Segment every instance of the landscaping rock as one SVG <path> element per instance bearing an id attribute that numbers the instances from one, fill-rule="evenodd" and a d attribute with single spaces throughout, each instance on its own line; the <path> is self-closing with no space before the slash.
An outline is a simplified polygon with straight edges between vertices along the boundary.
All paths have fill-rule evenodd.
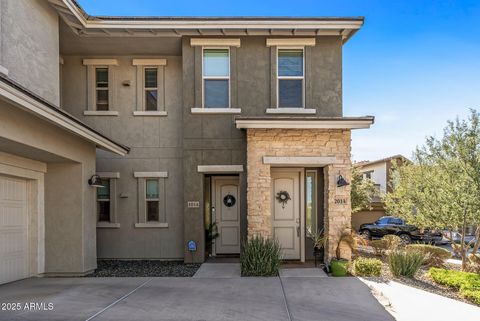
<path id="1" fill-rule="evenodd" d="M 97 268 L 94 273 L 87 275 L 87 277 L 192 277 L 199 268 L 201 264 L 186 264 L 181 261 L 170 261 L 148 260 L 99 260 L 97 264 Z"/>

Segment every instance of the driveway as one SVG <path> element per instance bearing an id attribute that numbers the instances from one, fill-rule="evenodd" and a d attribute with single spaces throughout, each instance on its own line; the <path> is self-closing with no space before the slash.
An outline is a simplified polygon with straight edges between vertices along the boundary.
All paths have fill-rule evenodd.
<path id="1" fill-rule="evenodd" d="M 0 320 L 99 320 L 115 320 L 206 321 L 235 320 L 244 321 L 255 320 L 288 321 L 292 320 L 339 321 L 387 321 L 394 320 L 371 294 L 369 288 L 357 278 L 337 278 L 309 276 L 298 277 L 298 273 L 283 273 L 283 277 L 261 278 L 243 278 L 233 275 L 229 277 L 160 278 L 32 278 L 0 286 L 0 300 L 2 304 L 19 302 L 21 306 L 21 311 L 0 311 Z M 24 309 L 24 303 L 45 303 L 46 311 L 35 310 L 38 306 L 29 311 Z"/>

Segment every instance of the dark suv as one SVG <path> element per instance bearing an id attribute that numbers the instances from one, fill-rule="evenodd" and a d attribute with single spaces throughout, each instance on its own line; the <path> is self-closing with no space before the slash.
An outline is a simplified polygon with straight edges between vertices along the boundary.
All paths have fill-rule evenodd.
<path id="1" fill-rule="evenodd" d="M 414 242 L 422 242 L 435 244 L 437 243 L 441 243 L 443 237 L 441 232 L 433 232 L 428 230 L 422 231 L 415 226 L 406 224 L 403 219 L 391 216 L 384 216 L 377 220 L 376 222 L 367 224 L 362 224 L 359 229 L 359 233 L 366 239 L 381 238 L 386 235 L 397 235 L 407 244 Z"/>

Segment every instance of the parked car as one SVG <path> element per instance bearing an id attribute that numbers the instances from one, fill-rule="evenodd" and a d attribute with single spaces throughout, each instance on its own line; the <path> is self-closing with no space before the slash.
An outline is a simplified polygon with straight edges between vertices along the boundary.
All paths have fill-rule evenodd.
<path id="1" fill-rule="evenodd" d="M 422 230 L 413 225 L 407 225 L 403 219 L 391 216 L 385 216 L 372 223 L 362 224 L 359 229 L 359 234 L 366 238 L 366 239 L 381 238 L 386 235 L 396 235 L 400 237 L 404 243 L 409 244 L 413 242 L 420 242 L 436 244 L 442 243 L 443 236 L 440 231 L 431 231 L 427 229 Z"/>
<path id="2" fill-rule="evenodd" d="M 460 233 L 456 232 L 452 232 L 452 241 L 455 243 L 460 244 L 461 242 L 462 235 Z M 476 240 L 475 235 L 470 235 L 466 234 L 464 238 L 464 243 L 468 244 L 468 243 L 472 244 L 476 242 Z M 450 232 L 446 231 L 443 232 L 443 233 L 445 237 L 446 238 L 450 236 Z"/>

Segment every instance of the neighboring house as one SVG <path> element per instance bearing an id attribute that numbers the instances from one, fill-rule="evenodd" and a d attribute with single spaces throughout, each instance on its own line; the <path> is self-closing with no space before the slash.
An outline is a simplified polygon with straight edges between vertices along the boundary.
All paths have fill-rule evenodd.
<path id="1" fill-rule="evenodd" d="M 182 259 L 186 262 L 203 262 L 205 258 L 205 227 L 216 221 L 220 235 L 208 251 L 214 255 L 240 254 L 242 240 L 255 235 L 278 238 L 287 259 L 304 261 L 312 252 L 305 230 L 323 228 L 328 238 L 325 259 L 333 257 L 338 236 L 351 222 L 349 186 L 336 186 L 340 175 L 350 181 L 351 130 L 370 127 L 374 117 L 342 117 L 342 46 L 363 26 L 363 18 L 236 18 L 92 17 L 85 13 L 74 0 L 2 1 L 1 5 L 0 96 L 0 283 L 39 274 L 64 275 L 84 274 L 96 269 L 96 258 L 137 259 Z M 101 187 L 89 186 L 93 174 L 99 175 Z"/>
<path id="2" fill-rule="evenodd" d="M 391 174 L 392 163 L 396 162 L 399 165 L 403 164 L 410 161 L 402 155 L 395 155 L 393 156 L 373 161 L 365 161 L 354 163 L 353 166 L 357 168 L 363 175 L 364 179 L 370 179 L 374 182 L 377 189 L 377 193 L 373 198 L 371 204 L 371 209 L 366 209 L 352 214 L 352 227 L 358 231 L 359 226 L 364 223 L 370 223 L 374 222 L 380 217 L 385 215 L 385 207 L 381 196 L 392 191 L 390 183 L 392 179 Z"/>

